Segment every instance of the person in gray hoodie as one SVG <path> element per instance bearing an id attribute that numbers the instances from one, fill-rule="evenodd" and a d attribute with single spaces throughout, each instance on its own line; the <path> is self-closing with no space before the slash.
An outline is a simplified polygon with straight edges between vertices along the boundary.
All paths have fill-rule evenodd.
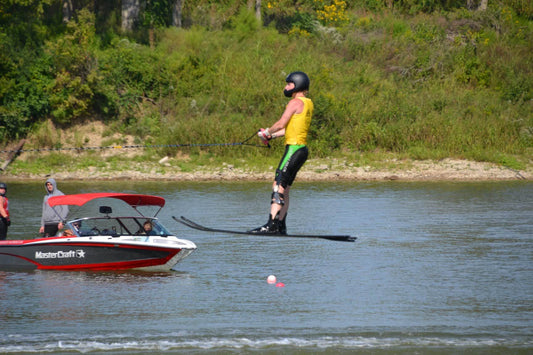
<path id="1" fill-rule="evenodd" d="M 56 181 L 52 178 L 46 179 L 45 185 L 46 195 L 44 196 L 42 210 L 41 226 L 39 232 L 45 237 L 55 236 L 63 227 L 63 222 L 65 221 L 69 211 L 67 206 L 61 205 L 55 206 L 53 209 L 48 203 L 48 199 L 53 196 L 65 195 L 57 187 Z"/>

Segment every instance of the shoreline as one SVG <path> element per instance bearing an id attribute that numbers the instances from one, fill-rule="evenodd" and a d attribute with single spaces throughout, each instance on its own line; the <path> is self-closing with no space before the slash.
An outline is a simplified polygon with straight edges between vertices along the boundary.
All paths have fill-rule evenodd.
<path id="1" fill-rule="evenodd" d="M 519 171 L 491 163 L 479 162 L 448 158 L 438 161 L 417 161 L 405 162 L 389 168 L 379 168 L 367 166 L 357 167 L 344 162 L 325 160 L 311 160 L 303 166 L 295 181 L 448 181 L 506 181 L 521 180 L 528 181 L 533 180 L 533 169 L 530 165 L 524 170 Z M 64 181 L 83 181 L 94 180 L 101 181 L 120 180 L 151 181 L 272 181 L 274 174 L 274 166 L 260 172 L 237 168 L 229 164 L 225 164 L 221 167 L 201 168 L 193 172 L 184 172 L 168 163 L 134 164 L 130 163 L 127 168 L 116 170 L 91 167 L 87 169 L 70 172 L 51 172 L 40 174 L 10 174 L 9 169 L 1 174 L 0 180 L 9 181 L 40 181 L 49 177 Z"/>
<path id="2" fill-rule="evenodd" d="M 120 149 L 102 150 L 96 157 L 102 157 L 97 166 L 80 164 L 71 170 L 67 168 L 48 168 L 41 172 L 35 172 L 40 165 L 31 163 L 36 158 L 35 154 L 23 152 L 15 159 L 27 164 L 5 164 L 6 171 L 0 170 L 0 180 L 9 181 L 42 181 L 49 177 L 65 181 L 108 181 L 112 180 L 141 181 L 273 181 L 277 160 L 272 159 L 263 160 L 264 166 L 249 166 L 245 159 L 229 158 L 229 162 L 209 162 L 205 165 L 205 159 L 200 163 L 185 152 L 179 152 L 174 156 L 159 156 L 155 153 L 140 160 L 136 159 L 140 152 L 136 149 L 124 151 Z M 363 157 L 309 158 L 298 174 L 295 182 L 302 181 L 492 181 L 533 180 L 533 160 L 527 161 L 523 170 L 518 171 L 495 163 L 483 162 L 452 158 L 436 160 L 417 160 L 398 158 L 391 154 L 383 154 L 379 156 L 372 156 L 367 160 Z M 75 133 L 82 130 L 86 139 L 94 146 L 105 146 L 102 141 L 106 127 L 100 122 L 92 122 L 66 130 L 61 130 L 60 135 L 66 143 L 76 141 Z M 75 151 L 70 151 L 65 155 L 68 166 L 83 160 L 84 156 Z M 113 138 L 134 146 L 134 137 L 116 133 Z M 117 156 L 121 158 L 117 161 L 106 159 Z M 37 143 L 26 142 L 32 147 Z"/>

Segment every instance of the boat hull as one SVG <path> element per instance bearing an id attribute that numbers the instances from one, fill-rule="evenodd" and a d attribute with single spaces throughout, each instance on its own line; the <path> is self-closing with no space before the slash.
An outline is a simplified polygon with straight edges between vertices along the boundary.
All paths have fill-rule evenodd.
<path id="1" fill-rule="evenodd" d="M 110 238 L 106 241 L 95 238 L 52 238 L 31 241 L 19 240 L 0 242 L 0 269 L 32 270 L 37 269 L 62 270 L 110 270 L 133 269 L 156 271 L 168 271 L 177 263 L 195 250 L 196 246 L 191 242 L 183 240 L 164 240 L 168 245 L 155 245 L 151 243 L 140 241 L 122 241 L 117 238 Z M 183 243 L 182 247 L 178 247 L 177 243 Z"/>

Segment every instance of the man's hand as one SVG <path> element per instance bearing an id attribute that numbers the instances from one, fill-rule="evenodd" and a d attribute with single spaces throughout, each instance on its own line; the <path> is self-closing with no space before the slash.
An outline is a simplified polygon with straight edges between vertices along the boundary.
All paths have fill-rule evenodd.
<path id="1" fill-rule="evenodd" d="M 269 133 L 268 129 L 264 129 L 262 128 L 258 131 L 258 135 L 261 140 L 265 145 L 269 145 L 269 142 L 272 138 L 271 134 Z"/>

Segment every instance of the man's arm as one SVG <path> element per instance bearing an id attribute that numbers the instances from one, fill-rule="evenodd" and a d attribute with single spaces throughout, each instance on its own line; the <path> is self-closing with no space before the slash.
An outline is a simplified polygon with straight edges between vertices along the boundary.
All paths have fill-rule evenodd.
<path id="1" fill-rule="evenodd" d="M 270 134 L 283 130 L 283 134 L 284 136 L 286 126 L 293 115 L 302 112 L 304 107 L 304 103 L 299 99 L 294 98 L 287 105 L 285 110 L 279 120 L 271 126 L 268 130 Z"/>

